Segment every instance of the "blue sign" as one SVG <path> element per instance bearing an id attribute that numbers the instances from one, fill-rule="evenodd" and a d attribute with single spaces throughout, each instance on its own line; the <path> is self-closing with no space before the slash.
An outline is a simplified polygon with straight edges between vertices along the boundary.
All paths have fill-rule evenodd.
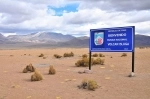
<path id="1" fill-rule="evenodd" d="M 119 27 L 109 28 L 95 29 L 91 29 L 90 32 L 90 51 L 93 52 L 133 52 L 134 50 L 134 43 L 135 27 L 133 26 L 128 26 L 126 27 Z"/>

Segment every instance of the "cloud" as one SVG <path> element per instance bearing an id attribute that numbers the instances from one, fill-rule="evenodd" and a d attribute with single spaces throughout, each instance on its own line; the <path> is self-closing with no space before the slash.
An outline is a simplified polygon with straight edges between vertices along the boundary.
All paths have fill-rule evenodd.
<path id="1" fill-rule="evenodd" d="M 81 2 L 81 4 L 79 8 L 82 9 L 93 8 L 97 7 L 95 8 L 99 8 L 103 10 L 119 11 L 128 11 L 139 10 L 137 11 L 142 10 L 149 10 L 150 8 L 150 1 L 148 0 L 80 0 Z M 74 1 L 76 0 L 72 0 Z"/>
<path id="2" fill-rule="evenodd" d="M 16 35 L 16 33 L 2 33 L 2 35 L 4 35 L 6 37 L 10 35 Z"/>
<path id="3" fill-rule="evenodd" d="M 128 0 L 124 1 L 116 0 L 66 0 L 54 0 L 56 1 L 48 0 L 1 0 L 0 3 L 0 32 L 5 32 L 10 33 L 8 32 L 21 33 L 26 33 L 40 31 L 47 31 L 58 32 L 66 34 L 80 35 L 89 35 L 89 29 L 100 28 L 116 27 L 125 26 L 136 26 L 136 33 L 140 33 L 147 34 L 149 33 L 150 21 L 150 8 L 150 4 L 149 0 Z M 76 4 L 73 9 L 68 5 L 73 5 Z M 59 12 L 60 10 L 60 15 L 58 14 Z"/>
<path id="4" fill-rule="evenodd" d="M 131 16 L 128 20 L 128 22 L 134 23 L 143 22 L 150 21 L 150 11 L 144 11 L 146 10 L 142 11 L 137 11 L 139 12 L 135 11 L 129 14 L 132 16 L 132 18 Z"/>

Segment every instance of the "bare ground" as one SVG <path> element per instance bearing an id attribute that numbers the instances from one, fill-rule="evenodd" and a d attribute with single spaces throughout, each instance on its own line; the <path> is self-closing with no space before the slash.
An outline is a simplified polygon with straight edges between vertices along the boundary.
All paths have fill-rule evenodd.
<path id="1" fill-rule="evenodd" d="M 32 49 L 0 50 L 0 99 L 149 99 L 150 97 L 150 65 L 149 67 L 150 61 L 150 49 L 137 49 L 136 47 L 135 54 L 135 77 L 127 77 L 131 72 L 131 53 L 127 53 L 128 57 L 120 57 L 122 53 L 102 53 L 106 56 L 104 58 L 105 60 L 105 65 L 100 65 L 92 66 L 92 74 L 79 74 L 78 71 L 81 71 L 89 67 L 76 67 L 75 64 L 76 61 L 81 58 L 80 55 L 89 53 L 87 48 L 78 49 L 68 48 L 62 48 L 60 49 Z M 22 73 L 23 68 L 24 68 L 31 63 L 40 71 L 44 78 L 42 81 L 32 82 L 30 80 L 32 73 Z M 83 89 L 79 89 L 77 86 L 81 84 L 82 80 L 85 78 L 96 81 L 100 87 L 94 91 Z M 52 54 L 58 54 L 62 55 L 66 52 L 70 52 L 74 52 L 75 56 L 71 58 L 67 58 L 55 59 Z M 49 65 L 53 65 L 56 70 L 56 75 L 48 75 Z M 37 56 L 42 53 L 48 58 L 44 59 Z M 112 56 L 114 58 L 109 58 Z"/>

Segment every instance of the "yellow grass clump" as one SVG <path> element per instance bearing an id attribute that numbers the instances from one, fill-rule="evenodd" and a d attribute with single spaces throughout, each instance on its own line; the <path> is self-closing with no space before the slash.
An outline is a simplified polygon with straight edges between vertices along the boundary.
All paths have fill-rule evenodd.
<path id="1" fill-rule="evenodd" d="M 23 73 L 27 73 L 28 71 L 25 67 L 23 70 Z"/>
<path id="2" fill-rule="evenodd" d="M 96 64 L 104 65 L 104 61 L 106 60 L 99 58 L 93 60 L 93 65 L 98 65 Z"/>
<path id="3" fill-rule="evenodd" d="M 98 54 L 96 53 L 91 56 L 93 57 L 98 57 Z"/>
<path id="4" fill-rule="evenodd" d="M 87 58 L 89 56 L 87 54 L 83 54 L 82 57 L 83 58 Z"/>
<path id="5" fill-rule="evenodd" d="M 98 85 L 96 81 L 92 80 L 90 80 L 84 79 L 81 84 L 82 85 L 77 86 L 80 88 L 81 90 L 81 88 L 90 90 L 95 91 L 96 88 L 97 90 L 98 86 Z"/>
<path id="6" fill-rule="evenodd" d="M 44 57 L 44 54 L 42 53 L 37 57 Z"/>
<path id="7" fill-rule="evenodd" d="M 105 54 L 104 56 L 101 52 L 99 55 L 99 57 L 105 57 Z"/>
<path id="8" fill-rule="evenodd" d="M 33 75 L 31 75 L 31 81 L 38 81 L 43 80 L 43 78 L 41 74 L 40 75 L 40 71 L 39 73 L 36 69 Z"/>
<path id="9" fill-rule="evenodd" d="M 83 58 L 79 60 L 76 60 L 78 61 L 74 64 L 78 67 L 88 67 L 89 65 L 89 58 Z M 91 58 L 91 65 L 95 65 L 99 64 L 100 65 L 104 65 L 105 60 L 104 59 L 96 58 L 98 59 Z"/>
<path id="10" fill-rule="evenodd" d="M 51 75 L 56 74 L 56 71 L 53 66 L 50 66 L 49 70 L 49 74 L 53 74 Z"/>
<path id="11" fill-rule="evenodd" d="M 30 62 L 30 64 L 26 66 L 27 67 L 23 69 L 23 73 L 32 72 L 36 71 L 35 70 L 35 68 Z"/>
<path id="12" fill-rule="evenodd" d="M 122 53 L 121 57 L 126 57 L 127 55 L 127 53 Z"/>
<path id="13" fill-rule="evenodd" d="M 89 80 L 88 83 L 88 89 L 91 90 L 96 91 L 94 90 L 98 88 L 97 82 L 93 80 Z"/>
<path id="14" fill-rule="evenodd" d="M 54 54 L 54 57 L 57 58 L 61 58 L 63 56 L 56 54 Z"/>
<path id="15" fill-rule="evenodd" d="M 65 57 L 73 57 L 74 55 L 74 53 L 72 52 L 68 53 L 64 53 L 63 57 L 64 56 Z"/>
<path id="16" fill-rule="evenodd" d="M 77 61 L 75 64 L 77 67 L 85 67 L 89 66 L 89 58 L 82 58 L 82 59 Z M 91 60 L 91 64 L 93 61 L 93 57 Z"/>

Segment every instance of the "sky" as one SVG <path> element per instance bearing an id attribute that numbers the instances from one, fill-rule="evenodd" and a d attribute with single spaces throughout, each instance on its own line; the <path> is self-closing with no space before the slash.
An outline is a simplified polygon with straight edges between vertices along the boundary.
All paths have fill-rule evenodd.
<path id="1" fill-rule="evenodd" d="M 89 33 L 90 29 L 105 28 L 116 27 L 131 26 L 135 26 L 135 30 L 136 34 L 149 35 L 150 35 L 150 0 L 0 0 L 0 33 L 1 33 L 6 36 L 10 35 L 14 35 L 18 34 L 19 35 L 25 34 L 42 31 L 57 32 L 57 33 L 68 34 L 76 36 L 89 36 Z"/>

